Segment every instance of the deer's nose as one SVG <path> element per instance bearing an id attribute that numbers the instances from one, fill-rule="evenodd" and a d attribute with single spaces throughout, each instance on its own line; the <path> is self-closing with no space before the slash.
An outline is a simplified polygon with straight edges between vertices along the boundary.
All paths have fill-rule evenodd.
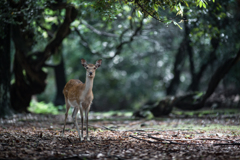
<path id="1" fill-rule="evenodd" d="M 89 72 L 89 75 L 92 75 L 92 72 Z"/>

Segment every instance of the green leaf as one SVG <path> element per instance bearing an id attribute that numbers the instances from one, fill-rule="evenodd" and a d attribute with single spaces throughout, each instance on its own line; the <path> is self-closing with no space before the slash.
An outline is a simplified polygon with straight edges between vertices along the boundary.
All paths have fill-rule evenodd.
<path id="1" fill-rule="evenodd" d="M 173 22 L 171 20 L 167 20 L 163 22 L 168 25 L 169 24 Z"/>
<path id="2" fill-rule="evenodd" d="M 155 4 L 154 7 L 154 8 L 157 13 L 158 9 L 158 5 Z"/>
<path id="3" fill-rule="evenodd" d="M 181 30 L 182 28 L 177 22 L 173 21 L 172 21 L 174 25 L 177 25 Z"/>
<path id="4" fill-rule="evenodd" d="M 137 12 L 137 16 L 140 17 L 141 17 L 141 12 L 139 11 L 135 11 Z"/>
<path id="5" fill-rule="evenodd" d="M 203 7 L 206 8 L 206 4 L 204 3 L 203 2 Z"/>

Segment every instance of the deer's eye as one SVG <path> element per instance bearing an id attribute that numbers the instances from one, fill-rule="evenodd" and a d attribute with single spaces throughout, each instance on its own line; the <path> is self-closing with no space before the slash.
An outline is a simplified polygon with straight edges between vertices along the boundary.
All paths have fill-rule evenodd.
<path id="1" fill-rule="evenodd" d="M 88 67 L 85 68 L 88 69 Z"/>
<path id="2" fill-rule="evenodd" d="M 96 69 L 94 66 L 94 71 Z"/>

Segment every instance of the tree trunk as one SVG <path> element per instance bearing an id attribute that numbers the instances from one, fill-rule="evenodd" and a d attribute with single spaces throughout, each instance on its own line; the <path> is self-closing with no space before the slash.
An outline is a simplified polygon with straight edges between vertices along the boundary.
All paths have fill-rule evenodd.
<path id="1" fill-rule="evenodd" d="M 11 115 L 13 112 L 11 108 L 10 97 L 10 82 L 11 78 L 10 69 L 10 43 L 10 35 L 11 33 L 10 24 L 7 24 L 0 20 L 0 33 L 2 33 L 5 35 L 0 35 L 0 117 L 3 117 Z"/>
<path id="2" fill-rule="evenodd" d="M 175 94 L 180 82 L 180 76 L 183 63 L 186 56 L 185 55 L 185 42 L 186 44 L 185 40 L 187 39 L 184 38 L 181 43 L 179 47 L 178 51 L 175 57 L 175 59 L 173 71 L 174 76 L 166 90 L 166 95 L 173 95 Z"/>
<path id="3" fill-rule="evenodd" d="M 15 46 L 15 54 L 13 70 L 15 77 L 15 82 L 11 87 L 11 102 L 13 109 L 17 111 L 18 112 L 28 112 L 27 109 L 31 100 L 32 95 L 37 94 L 43 92 L 46 86 L 45 80 L 46 80 L 47 75 L 44 71 L 35 69 L 36 62 L 31 59 L 27 57 L 27 53 L 31 51 L 32 46 L 34 42 L 33 35 L 33 31 L 31 30 L 27 30 L 26 32 L 22 32 L 19 26 L 15 25 L 14 27 L 13 25 L 13 39 Z"/>
<path id="4" fill-rule="evenodd" d="M 44 91 L 46 85 L 45 81 L 46 81 L 47 74 L 41 69 L 45 64 L 45 62 L 51 55 L 55 53 L 55 52 L 61 44 L 63 40 L 70 32 L 70 25 L 75 19 L 77 15 L 77 10 L 73 6 L 66 4 L 65 2 L 63 6 L 62 3 L 53 3 L 53 5 L 60 5 L 60 8 L 66 10 L 64 20 L 57 31 L 56 31 L 55 35 L 51 40 L 46 46 L 44 50 L 40 52 L 31 53 L 32 47 L 36 40 L 33 31 L 31 27 L 27 27 L 27 23 L 28 24 L 24 18 L 24 15 L 20 15 L 16 18 L 15 22 L 20 22 L 20 25 L 16 23 L 13 27 L 13 34 L 12 34 L 16 52 L 15 54 L 14 65 L 15 82 L 11 88 L 11 100 L 13 109 L 19 112 L 27 112 L 27 108 L 29 105 L 32 95 L 38 94 Z M 19 5 L 23 5 L 22 8 L 27 7 L 27 3 L 25 4 L 19 3 Z M 21 8 L 20 6 L 17 7 Z"/>
<path id="5" fill-rule="evenodd" d="M 191 102 L 187 102 L 184 100 L 188 99 L 189 95 L 188 95 L 184 97 L 184 96 L 179 99 L 175 104 L 175 108 L 176 107 L 183 110 L 197 110 L 203 108 L 206 101 L 212 94 L 215 90 L 219 83 L 222 79 L 229 71 L 232 67 L 240 61 L 240 49 L 237 54 L 234 58 L 230 58 L 227 60 L 220 66 L 218 68 L 213 75 L 208 85 L 208 86 L 207 90 L 205 94 L 199 102 L 195 102 L 193 98 L 192 104 Z M 190 95 L 191 96 L 193 97 L 195 95 Z"/>
<path id="6" fill-rule="evenodd" d="M 194 54 L 193 49 L 191 45 L 191 41 L 189 37 L 190 31 L 189 24 L 188 26 L 188 21 L 184 21 L 185 26 L 185 30 L 186 44 L 186 50 L 188 54 L 190 68 L 188 69 L 190 69 L 191 81 L 194 82 L 196 82 L 195 65 L 194 62 L 194 57 L 193 59 Z M 191 86 L 191 90 L 194 91 L 198 90 L 198 84 L 196 83 L 193 84 L 192 82 L 193 86 L 192 84 Z M 187 19 L 186 15 L 185 18 Z"/>
<path id="7" fill-rule="evenodd" d="M 180 76 L 183 64 L 186 57 L 186 52 L 190 49 L 188 48 L 192 46 L 189 45 L 190 41 L 189 36 L 190 30 L 186 21 L 184 23 L 184 37 L 178 49 L 178 51 L 175 57 L 174 67 L 173 72 L 174 76 L 166 90 L 166 95 L 174 95 L 176 92 L 180 82 Z M 184 19 L 188 19 L 187 18 L 184 14 Z"/>
<path id="8" fill-rule="evenodd" d="M 240 59 L 240 49 L 237 54 L 234 58 L 230 58 L 224 62 L 224 64 L 219 67 L 214 74 L 211 79 L 208 85 L 208 88 L 205 95 L 204 96 L 202 102 L 205 103 L 205 101 L 209 98 L 216 88 L 221 80 L 229 71 Z"/>
<path id="9" fill-rule="evenodd" d="M 219 41 L 220 41 L 219 37 L 217 38 L 213 38 L 211 39 L 211 43 L 213 50 L 209 53 L 209 57 L 207 61 L 202 64 L 199 71 L 196 74 L 195 72 L 193 73 L 191 72 L 192 77 L 191 84 L 189 86 L 187 90 L 190 91 L 198 91 L 199 89 L 200 81 L 203 75 L 203 74 L 209 65 L 211 64 L 217 59 L 216 54 L 217 49 L 219 45 Z"/>
<path id="10" fill-rule="evenodd" d="M 64 87 L 66 83 L 66 79 L 64 66 L 64 62 L 62 54 L 61 55 L 61 60 L 60 64 L 55 67 L 54 66 L 55 79 L 57 91 L 56 96 L 54 101 L 54 105 L 64 105 L 65 103 L 65 101 L 64 96 L 62 92 Z"/>

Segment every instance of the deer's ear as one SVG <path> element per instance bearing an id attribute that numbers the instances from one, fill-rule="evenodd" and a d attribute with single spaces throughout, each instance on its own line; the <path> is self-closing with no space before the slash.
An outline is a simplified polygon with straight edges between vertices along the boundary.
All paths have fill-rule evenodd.
<path id="1" fill-rule="evenodd" d="M 81 59 L 81 63 L 85 68 L 87 65 L 87 61 L 85 59 Z"/>
<path id="2" fill-rule="evenodd" d="M 99 59 L 98 62 L 97 60 L 95 65 L 97 68 L 101 66 L 102 60 L 103 59 Z"/>

